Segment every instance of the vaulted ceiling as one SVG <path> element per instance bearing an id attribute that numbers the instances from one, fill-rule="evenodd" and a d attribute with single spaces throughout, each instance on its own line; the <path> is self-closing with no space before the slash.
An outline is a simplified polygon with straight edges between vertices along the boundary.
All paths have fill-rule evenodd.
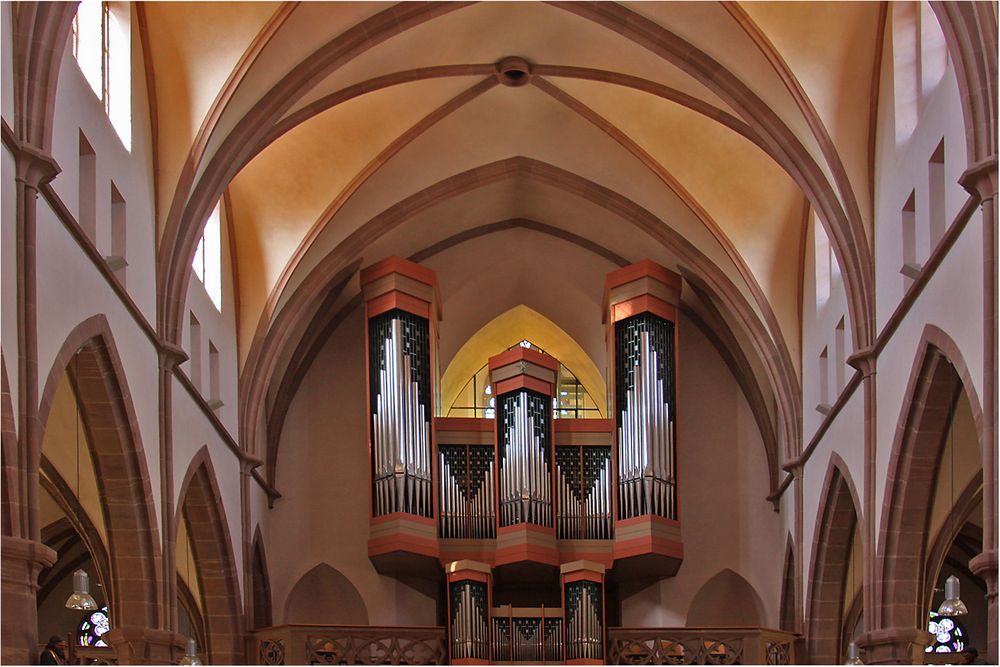
<path id="1" fill-rule="evenodd" d="M 238 321 L 244 420 L 257 425 L 282 378 L 308 355 L 305 349 L 358 294 L 356 268 L 390 254 L 409 256 L 440 243 L 456 243 L 479 227 L 505 221 L 533 225 L 628 262 L 650 257 L 683 274 L 685 304 L 699 321 L 728 328 L 721 337 L 758 390 L 769 423 L 775 403 L 786 424 L 769 426 L 791 438 L 799 401 L 802 254 L 807 214 L 815 210 L 830 232 L 852 291 L 870 270 L 873 77 L 878 73 L 884 5 L 870 2 L 512 3 L 140 3 L 144 45 L 155 101 L 158 217 L 166 292 L 181 290 L 200 226 L 224 192 L 234 237 L 239 299 Z"/>

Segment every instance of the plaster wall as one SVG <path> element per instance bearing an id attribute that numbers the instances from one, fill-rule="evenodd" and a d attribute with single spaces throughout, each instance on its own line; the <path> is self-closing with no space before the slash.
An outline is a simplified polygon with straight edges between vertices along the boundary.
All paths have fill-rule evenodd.
<path id="1" fill-rule="evenodd" d="M 229 234 L 226 211 L 223 205 L 220 223 L 221 268 L 222 278 L 222 306 L 219 310 L 212 301 L 203 283 L 192 272 L 188 285 L 183 321 L 181 345 L 190 358 L 179 366 L 194 383 L 205 401 L 211 400 L 210 389 L 211 378 L 209 344 L 214 345 L 219 355 L 219 399 L 223 404 L 214 410 L 231 436 L 236 437 L 238 433 L 237 379 L 236 302 L 233 289 L 233 264 L 229 249 Z M 192 313 L 200 325 L 200 373 L 194 378 L 193 355 L 190 319 Z"/>
<path id="2" fill-rule="evenodd" d="M 759 433 L 750 410 L 734 378 L 713 347 L 685 316 L 679 321 L 678 434 L 678 458 L 681 526 L 685 557 L 677 575 L 630 594 L 623 588 L 622 625 L 628 627 L 684 627 L 690 605 L 702 586 L 722 570 L 729 569 L 744 578 L 762 599 L 762 625 L 778 628 L 781 584 L 784 563 L 786 532 L 783 520 L 765 499 L 768 494 L 768 476 Z"/>
<path id="3" fill-rule="evenodd" d="M 122 366 L 126 391 L 134 407 L 139 438 L 144 450 L 154 506 L 160 512 L 160 472 L 158 424 L 157 353 L 153 343 L 137 325 L 131 314 L 121 302 L 106 280 L 82 254 L 80 247 L 44 200 L 38 200 L 37 309 L 45 325 L 38 328 L 38 353 L 39 387 L 43 390 L 58 353 L 70 332 L 80 323 L 95 315 L 103 315 L 107 320 Z M 55 371 L 60 374 L 65 370 L 61 368 Z"/>
<path id="4" fill-rule="evenodd" d="M 205 445 L 208 449 L 220 495 L 219 500 L 225 513 L 236 573 L 241 590 L 243 583 L 242 553 L 243 535 L 241 524 L 240 465 L 235 454 L 225 443 L 181 381 L 175 377 L 173 381 L 173 453 L 174 461 L 173 480 L 175 497 L 174 501 L 175 520 L 180 510 L 182 485 L 190 463 L 197 452 Z"/>
<path id="5" fill-rule="evenodd" d="M 275 624 L 285 623 L 286 599 L 297 581 L 320 562 L 329 564 L 350 580 L 362 595 L 372 625 L 436 625 L 436 607 L 434 599 L 394 579 L 378 575 L 368 558 L 369 474 L 366 420 L 363 308 L 358 307 L 339 326 L 307 372 L 290 409 L 281 440 L 276 482 L 282 496 L 267 517 L 266 544 Z"/>

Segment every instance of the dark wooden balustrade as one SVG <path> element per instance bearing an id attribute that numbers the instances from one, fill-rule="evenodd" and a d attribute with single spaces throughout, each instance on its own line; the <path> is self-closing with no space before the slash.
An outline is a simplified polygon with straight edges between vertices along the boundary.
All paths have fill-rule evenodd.
<path id="1" fill-rule="evenodd" d="M 255 631 L 258 665 L 301 665 L 318 664 L 341 665 L 413 665 L 444 664 L 447 660 L 446 633 L 444 627 L 392 627 L 325 625 L 282 625 Z"/>
<path id="2" fill-rule="evenodd" d="M 731 665 L 748 664 L 783 665 L 796 663 L 795 645 L 797 637 L 794 633 L 755 627 L 714 628 L 608 628 L 608 664 L 648 665 L 683 664 Z"/>

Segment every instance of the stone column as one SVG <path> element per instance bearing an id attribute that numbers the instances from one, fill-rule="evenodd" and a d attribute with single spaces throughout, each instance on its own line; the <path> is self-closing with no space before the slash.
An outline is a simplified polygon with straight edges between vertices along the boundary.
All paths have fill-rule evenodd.
<path id="1" fill-rule="evenodd" d="M 187 359 L 187 354 L 180 347 L 162 342 L 158 351 L 159 449 L 161 463 L 160 470 L 162 553 L 160 574 L 161 578 L 160 628 L 166 631 L 175 631 L 178 623 L 177 611 L 176 554 L 176 538 L 174 520 L 174 466 L 172 452 L 172 395 L 173 377 L 176 367 Z"/>
<path id="2" fill-rule="evenodd" d="M 983 413 L 980 427 L 983 473 L 983 553 L 970 563 L 971 570 L 987 582 L 988 623 L 989 633 L 987 663 L 998 663 L 997 629 L 999 621 L 997 606 L 997 503 L 998 400 L 997 385 L 998 380 L 997 349 L 998 344 L 997 277 L 998 264 L 997 251 L 997 203 L 998 183 L 997 158 L 994 156 L 969 167 L 959 181 L 968 192 L 981 199 L 983 239 L 983 384 L 982 399 Z"/>
<path id="3" fill-rule="evenodd" d="M 931 637 L 925 630 L 907 627 L 882 629 L 868 632 L 858 639 L 858 645 L 864 652 L 863 659 L 866 664 L 923 664 L 925 647 L 930 643 Z"/>
<path id="4" fill-rule="evenodd" d="M 36 595 L 38 587 L 38 575 L 45 568 L 54 564 L 57 556 L 53 550 L 39 542 L 4 535 L 2 539 L 2 565 L 0 581 L 2 585 L 2 634 L 0 660 L 6 664 L 34 664 L 37 659 L 37 610 Z"/>
<path id="5" fill-rule="evenodd" d="M 864 620 L 864 629 L 867 637 L 872 637 L 879 621 L 879 588 L 876 567 L 876 494 L 875 490 L 877 447 L 877 394 L 876 373 L 877 355 L 870 347 L 853 354 L 847 362 L 862 373 L 864 408 L 864 484 L 862 503 L 862 516 L 857 518 L 862 522 L 860 530 L 863 540 L 863 581 L 862 596 Z M 862 640 L 859 645 L 862 649 L 870 645 Z M 870 662 L 871 655 L 864 660 Z M 882 646 L 881 643 L 870 646 Z"/>
<path id="6" fill-rule="evenodd" d="M 114 648 L 119 665 L 144 665 L 173 664 L 183 655 L 186 638 L 171 631 L 131 626 L 112 627 L 105 636 L 108 645 Z"/>

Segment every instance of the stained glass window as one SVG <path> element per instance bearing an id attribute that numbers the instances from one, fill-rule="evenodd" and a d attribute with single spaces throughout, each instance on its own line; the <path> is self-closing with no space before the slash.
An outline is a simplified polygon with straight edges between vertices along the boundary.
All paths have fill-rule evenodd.
<path id="1" fill-rule="evenodd" d="M 928 632 L 934 636 L 934 642 L 926 647 L 925 652 L 930 653 L 958 653 L 965 652 L 968 640 L 965 630 L 959 621 L 951 617 L 943 617 L 934 611 L 929 611 Z"/>
<path id="2" fill-rule="evenodd" d="M 106 605 L 96 611 L 88 613 L 80 623 L 77 633 L 79 645 L 89 647 L 106 647 L 108 646 L 103 637 L 110 628 L 110 620 L 108 607 Z"/>

